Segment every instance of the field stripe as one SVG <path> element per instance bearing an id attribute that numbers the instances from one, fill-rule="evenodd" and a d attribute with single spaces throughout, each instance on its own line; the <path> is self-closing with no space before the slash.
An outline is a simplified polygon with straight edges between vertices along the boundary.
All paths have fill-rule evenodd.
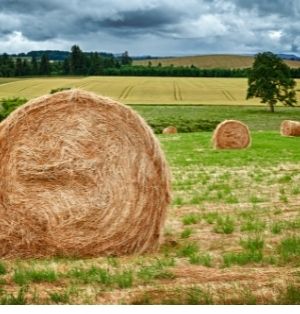
<path id="1" fill-rule="evenodd" d="M 133 90 L 134 86 L 130 86 L 127 90 L 123 97 L 125 99 L 127 99 L 132 90 Z"/>
<path id="2" fill-rule="evenodd" d="M 236 99 L 232 94 L 231 92 L 227 91 L 227 93 L 231 98 L 233 101 L 236 101 Z"/>
<path id="3" fill-rule="evenodd" d="M 178 82 L 176 85 L 177 85 L 178 94 L 179 96 L 179 100 L 182 101 L 183 99 L 181 89 L 179 85 L 178 86 Z"/>
<path id="4" fill-rule="evenodd" d="M 177 101 L 181 101 L 183 100 L 181 90 L 177 82 L 174 81 L 173 84 L 173 89 L 174 99 Z"/>
<path id="5" fill-rule="evenodd" d="M 119 99 L 122 99 L 124 95 L 125 95 L 127 90 L 130 86 L 129 84 L 128 86 L 127 86 L 124 88 L 119 96 Z"/>
<path id="6" fill-rule="evenodd" d="M 178 101 L 177 97 L 176 88 L 175 82 L 173 82 L 173 92 L 174 98 L 177 102 Z"/>
<path id="7" fill-rule="evenodd" d="M 228 95 L 227 95 L 225 91 L 222 91 L 223 94 L 227 100 L 231 100 Z"/>
<path id="8" fill-rule="evenodd" d="M 127 99 L 130 94 L 135 86 L 131 85 L 129 85 L 125 87 L 122 91 L 119 97 L 119 99 Z"/>
<path id="9" fill-rule="evenodd" d="M 232 101 L 236 101 L 236 98 L 228 91 L 224 90 L 222 91 L 223 95 L 228 99 L 226 100 Z"/>
<path id="10" fill-rule="evenodd" d="M 32 87 L 36 87 L 40 85 L 44 85 L 40 83 L 36 83 L 34 84 L 25 86 L 25 87 L 18 90 L 18 92 L 24 91 L 25 90 L 29 88 L 31 89 Z"/>

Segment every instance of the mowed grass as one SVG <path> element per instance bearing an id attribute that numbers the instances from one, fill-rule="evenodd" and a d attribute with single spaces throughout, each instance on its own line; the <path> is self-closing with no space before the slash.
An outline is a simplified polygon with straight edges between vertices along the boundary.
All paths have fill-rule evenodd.
<path id="1" fill-rule="evenodd" d="M 251 148 L 242 150 L 214 150 L 212 147 L 211 132 L 207 132 L 182 134 L 177 134 L 170 137 L 163 135 L 160 136 L 161 142 L 164 148 L 168 153 L 168 160 L 173 166 L 182 167 L 188 166 L 215 167 L 237 168 L 246 167 L 256 167 L 262 170 L 265 167 L 272 166 L 276 166 L 280 164 L 297 164 L 300 159 L 300 137 L 282 137 L 278 131 L 252 131 L 252 143 Z"/>
<path id="2" fill-rule="evenodd" d="M 28 78 L 0 84 L 0 98 L 13 97 L 24 97 L 29 99 L 49 93 L 51 89 L 67 87 L 75 88 L 79 88 L 97 93 L 102 95 L 111 97 L 126 104 L 161 104 L 184 105 L 192 104 L 197 105 L 261 105 L 258 99 L 245 100 L 247 85 L 247 79 L 243 78 L 184 78 L 162 77 L 60 77 L 58 78 Z M 298 101 L 300 99 L 300 93 L 297 92 Z"/>
<path id="3" fill-rule="evenodd" d="M 197 56 L 186 56 L 182 57 L 162 58 L 147 60 L 137 60 L 132 63 L 135 65 L 148 65 L 150 60 L 153 66 L 157 66 L 159 63 L 163 66 L 169 66 L 173 64 L 175 66 L 189 66 L 193 65 L 202 68 L 218 68 L 222 69 L 243 68 L 247 68 L 251 67 L 254 61 L 254 57 L 249 56 L 235 55 L 199 55 Z M 284 60 L 290 67 L 294 67 L 296 68 L 300 67 L 300 62 L 296 61 Z"/>

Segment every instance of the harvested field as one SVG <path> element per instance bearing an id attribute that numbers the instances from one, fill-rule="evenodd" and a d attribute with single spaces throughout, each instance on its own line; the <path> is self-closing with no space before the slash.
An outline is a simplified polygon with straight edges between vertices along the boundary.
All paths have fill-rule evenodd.
<path id="1" fill-rule="evenodd" d="M 259 99 L 245 100 L 247 85 L 247 79 L 239 78 L 184 78 L 162 77 L 87 77 L 77 78 L 68 77 L 64 78 L 33 78 L 23 79 L 0 85 L 0 98 L 7 97 L 24 97 L 28 99 L 34 98 L 49 93 L 52 89 L 68 87 L 78 88 L 97 93 L 102 95 L 107 96 L 126 104 L 161 104 L 184 105 L 190 104 L 201 105 L 257 105 L 262 106 Z M 297 92 L 298 101 L 300 99 L 300 93 Z"/>
<path id="2" fill-rule="evenodd" d="M 162 66 L 169 66 L 172 64 L 175 66 L 189 66 L 193 65 L 200 68 L 205 69 L 215 68 L 224 69 L 234 69 L 247 68 L 251 67 L 254 61 L 254 57 L 250 56 L 236 55 L 223 55 L 210 55 L 188 56 L 180 57 L 164 58 L 140 60 L 133 61 L 135 65 L 148 65 L 149 61 L 151 62 L 153 66 L 157 66 L 160 62 Z M 300 61 L 296 61 L 284 60 L 288 65 L 293 68 L 298 68 L 300 65 Z"/>

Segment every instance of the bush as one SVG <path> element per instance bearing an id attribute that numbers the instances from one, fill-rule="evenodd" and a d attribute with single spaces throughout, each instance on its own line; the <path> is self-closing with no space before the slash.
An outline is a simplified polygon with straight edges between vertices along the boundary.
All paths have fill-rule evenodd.
<path id="1" fill-rule="evenodd" d="M 27 100 L 28 99 L 15 97 L 16 98 L 9 98 L 0 100 L 0 121 L 4 120 L 8 115 L 18 107 L 27 102 Z"/>
<path id="2" fill-rule="evenodd" d="M 51 90 L 50 93 L 51 94 L 55 94 L 55 93 L 67 90 L 68 90 L 72 89 L 69 87 L 63 87 L 61 88 L 56 88 Z"/>
<path id="3" fill-rule="evenodd" d="M 204 131 L 213 131 L 215 128 L 220 122 L 220 121 L 200 119 L 188 119 L 171 117 L 169 118 L 160 118 L 148 119 L 147 122 L 152 128 L 156 134 L 158 134 L 162 133 L 163 129 L 171 125 L 176 127 L 178 132 L 180 133 L 184 133 Z"/>

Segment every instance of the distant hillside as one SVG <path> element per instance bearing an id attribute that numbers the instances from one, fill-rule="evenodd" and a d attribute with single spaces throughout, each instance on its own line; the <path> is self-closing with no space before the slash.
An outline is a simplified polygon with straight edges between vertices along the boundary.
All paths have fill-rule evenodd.
<path id="1" fill-rule="evenodd" d="M 300 61 L 300 57 L 297 56 L 292 54 L 277 54 L 278 56 L 285 60 L 291 60 Z"/>
<path id="2" fill-rule="evenodd" d="M 26 58 L 30 58 L 34 57 L 38 59 L 40 59 L 44 53 L 45 54 L 46 54 L 51 61 L 62 61 L 69 57 L 72 54 L 68 51 L 52 50 L 38 50 L 36 51 L 31 51 L 27 53 L 12 54 L 11 56 L 15 58 L 17 57 Z M 105 57 L 113 57 L 115 56 L 111 53 L 101 52 L 97 52 L 100 56 Z M 84 52 L 84 54 L 89 55 L 92 53 L 90 52 Z"/>
<path id="3" fill-rule="evenodd" d="M 162 66 L 168 66 L 172 64 L 175 66 L 189 66 L 193 65 L 200 68 L 219 68 L 226 69 L 247 68 L 252 66 L 255 57 L 250 56 L 232 55 L 202 55 L 200 56 L 190 56 L 169 58 L 153 59 L 140 60 L 132 62 L 135 65 L 148 65 L 149 61 L 154 66 L 158 65 L 160 62 Z M 293 68 L 300 68 L 300 61 L 288 60 L 284 60 L 288 65 Z"/>

